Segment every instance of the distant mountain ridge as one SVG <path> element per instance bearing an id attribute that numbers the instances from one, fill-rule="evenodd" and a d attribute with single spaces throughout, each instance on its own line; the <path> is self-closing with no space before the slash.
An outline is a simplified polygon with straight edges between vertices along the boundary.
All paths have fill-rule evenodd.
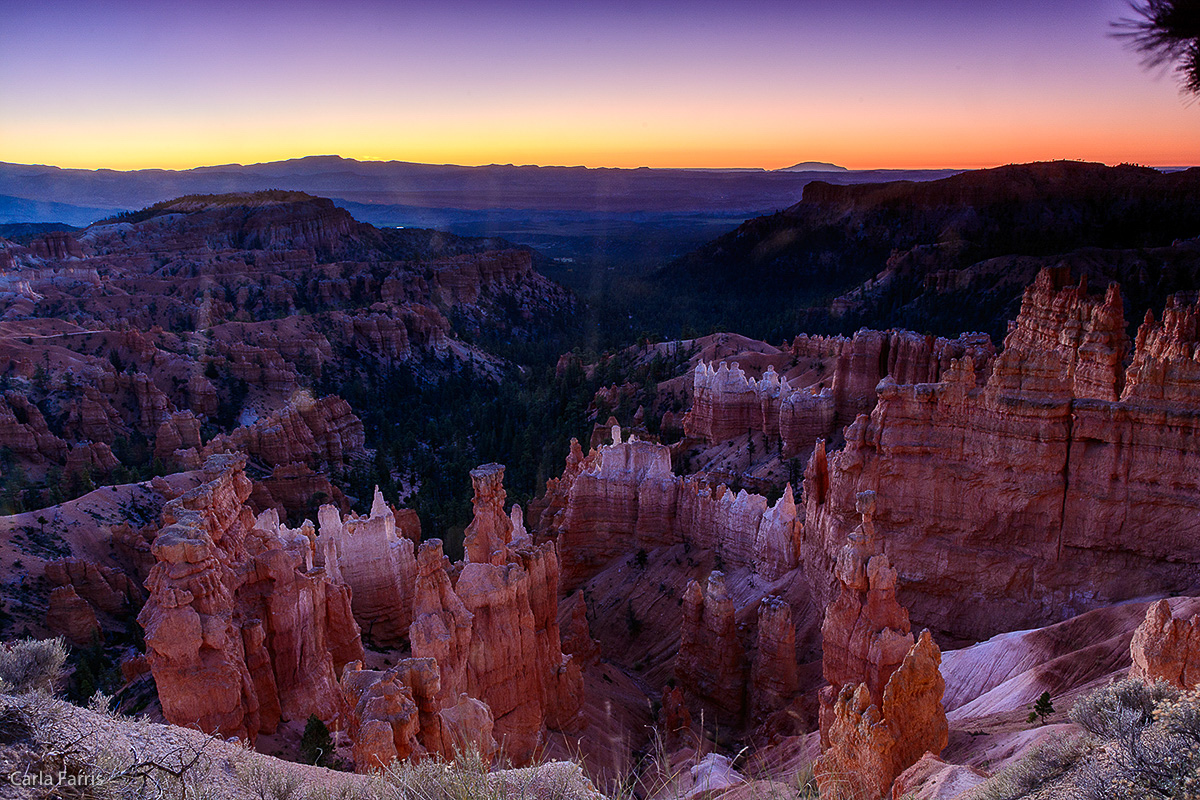
<path id="1" fill-rule="evenodd" d="M 1200 168 L 1171 172 L 1136 166 L 1062 161 L 1014 165 L 968 172 L 931 182 L 896 181 L 867 185 L 840 185 L 820 179 L 806 184 L 802 201 L 779 213 L 754 218 L 657 272 L 656 281 L 679 303 L 706 304 L 740 323 L 761 325 L 753 335 L 774 339 L 798 330 L 849 333 L 863 326 L 895 326 L 953 336 L 965 330 L 983 330 L 1000 339 L 1024 289 L 1042 267 L 1064 264 L 1104 285 L 1112 279 L 1121 283 L 1131 304 L 1127 319 L 1138 320 L 1146 308 L 1160 306 L 1171 292 L 1194 289 L 1200 272 Z"/>
<path id="2" fill-rule="evenodd" d="M 101 218 L 123 210 L 120 206 L 85 206 L 68 202 L 46 201 L 0 194 L 0 224 L 15 223 L 42 223 L 51 222 L 65 225 L 82 227 Z"/>
<path id="3" fill-rule="evenodd" d="M 849 172 L 848 168 L 827 162 L 811 161 L 805 161 L 776 171 L 783 172 Z"/>
<path id="4" fill-rule="evenodd" d="M 818 176 L 825 180 L 859 183 L 899 177 L 923 181 L 952 174 L 952 169 L 898 173 L 891 171 L 828 172 L 832 165 L 819 165 L 809 172 L 792 167 L 785 171 L 747 170 L 637 169 L 495 165 L 473 167 L 392 161 L 365 161 L 325 155 L 247 165 L 215 165 L 183 170 L 84 170 L 0 162 L 0 195 L 42 203 L 55 203 L 108 213 L 139 209 L 179 196 L 279 189 L 302 191 L 361 204 L 464 210 L 520 209 L 543 212 L 726 214 L 749 216 L 790 206 L 800 198 L 804 185 Z M 0 203 L 0 222 L 46 221 L 27 209 L 8 214 Z M 75 217 L 57 220 L 81 225 L 92 221 Z"/>

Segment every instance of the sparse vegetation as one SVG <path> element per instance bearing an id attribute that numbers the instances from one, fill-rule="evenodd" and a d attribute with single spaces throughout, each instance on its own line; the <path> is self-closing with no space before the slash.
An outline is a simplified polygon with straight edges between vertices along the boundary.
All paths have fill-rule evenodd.
<path id="1" fill-rule="evenodd" d="M 1071 719 L 1091 733 L 1097 746 L 1094 755 L 1080 771 L 1078 782 L 1086 795 L 1097 800 L 1117 800 L 1121 798 L 1190 798 L 1200 795 L 1200 689 L 1181 692 L 1161 683 L 1149 687 L 1133 678 L 1108 685 L 1080 701 L 1072 710 Z"/>
<path id="2" fill-rule="evenodd" d="M 43 800 L 64 800 L 69 797 L 102 800 L 205 800 L 221 796 L 208 779 L 213 765 L 204 745 L 182 747 L 158 741 L 147 722 L 114 716 L 107 708 L 109 697 L 97 696 L 86 713 L 40 690 L 14 696 L 0 696 L 0 760 L 9 775 L 25 776 L 29 782 L 20 784 L 21 796 Z M 122 730 L 120 747 L 111 740 L 116 729 Z"/>
<path id="3" fill-rule="evenodd" d="M 1047 718 L 1055 711 L 1049 691 L 1044 691 L 1033 704 L 1032 709 L 1027 719 L 1030 724 L 1040 719 L 1042 725 L 1045 725 Z"/>
<path id="4" fill-rule="evenodd" d="M 626 611 L 626 624 L 628 632 L 631 638 L 635 638 L 640 634 L 643 627 L 643 623 L 634 609 L 632 601 L 629 601 Z"/>
<path id="5" fill-rule="evenodd" d="M 969 800 L 1013 800 L 1034 796 L 1040 791 L 1053 786 L 1054 796 L 1086 798 L 1090 800 L 1125 800 L 1131 798 L 1192 798 L 1200 796 L 1200 689 L 1183 692 L 1161 683 L 1149 687 L 1135 678 L 1112 683 L 1080 699 L 1071 710 L 1070 719 L 1085 730 L 1086 734 L 1059 733 L 1033 747 L 1022 759 L 1006 767 L 969 795 Z"/>
<path id="6" fill-rule="evenodd" d="M 1027 797 L 1036 791 L 1060 781 L 1067 772 L 1079 762 L 1086 749 L 1085 737 L 1076 736 L 1055 736 L 1032 747 L 1024 757 L 1002 769 L 969 796 L 970 800 L 1016 800 Z"/>
<path id="7" fill-rule="evenodd" d="M 26 639 L 0 644 L 0 691 L 20 693 L 36 690 L 52 691 L 62 683 L 67 656 L 67 650 L 62 638 L 52 639 Z"/>

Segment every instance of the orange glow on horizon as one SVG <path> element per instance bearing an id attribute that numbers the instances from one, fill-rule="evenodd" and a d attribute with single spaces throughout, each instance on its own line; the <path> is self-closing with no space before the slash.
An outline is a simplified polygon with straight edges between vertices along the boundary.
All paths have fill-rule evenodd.
<path id="1" fill-rule="evenodd" d="M 13 7 L 0 43 L 0 160 L 87 169 L 182 169 L 231 163 L 249 164 L 331 153 L 358 159 L 472 165 L 499 163 L 634 168 L 779 168 L 810 159 L 856 169 L 976 168 L 1039 160 L 1070 159 L 1180 167 L 1200 160 L 1200 106 L 1182 101 L 1173 77 L 1147 73 L 1109 34 L 1111 21 L 1126 11 L 1125 0 L 1072 0 L 999 4 L 928 2 L 899 5 L 870 0 L 833 4 L 638 4 L 593 3 L 582 9 L 535 4 L 521 11 L 473 2 L 453 13 L 441 2 L 393 4 L 360 0 L 299 14 L 282 2 L 181 4 L 168 9 L 140 0 L 105 5 L 68 0 L 69 15 L 31 3 Z"/>
<path id="2" fill-rule="evenodd" d="M 375 139 L 360 135 L 351 138 L 296 135 L 287 137 L 220 137 L 197 130 L 193 136 L 164 135 L 149 142 L 117 131 L 110 137 L 93 136 L 81 141 L 49 131 L 34 132 L 24 144 L 6 135 L 0 160 L 87 170 L 185 169 L 226 164 L 250 164 L 288 160 L 315 155 L 336 155 L 361 161 L 400 161 L 433 164 L 479 165 L 502 164 L 601 168 L 780 169 L 802 161 L 823 161 L 854 170 L 885 169 L 974 169 L 1037 161 L 1076 160 L 1113 164 L 1127 162 L 1158 166 L 1185 166 L 1200 163 L 1200 137 L 1181 132 L 1148 141 L 1135 130 L 1122 137 L 1051 130 L 1031 131 L 1021 140 L 999 131 L 988 136 L 959 131 L 935 140 L 922 131 L 875 138 L 863 129 L 791 141 L 766 141 L 749 144 L 717 141 L 624 140 L 610 136 L 581 137 L 571 140 L 558 137 L 542 140 L 517 134 L 478 141 L 441 135 L 431 141 Z"/>

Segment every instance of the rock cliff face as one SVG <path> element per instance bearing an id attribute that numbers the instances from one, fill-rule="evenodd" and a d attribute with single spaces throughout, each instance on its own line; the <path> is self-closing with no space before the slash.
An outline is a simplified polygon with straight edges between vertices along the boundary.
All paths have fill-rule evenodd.
<path id="1" fill-rule="evenodd" d="M 398 533 L 395 514 L 376 487 L 370 515 L 363 517 L 353 514 L 343 518 L 335 506 L 323 505 L 318 512 L 317 563 L 323 565 L 332 574 L 338 575 L 351 590 L 353 614 L 364 634 L 381 647 L 398 647 L 408 641 L 409 628 L 413 621 L 414 587 L 417 577 L 417 565 L 412 541 Z"/>
<path id="2" fill-rule="evenodd" d="M 690 582 L 683 596 L 683 615 L 680 648 L 675 667 L 676 675 L 688 699 L 708 711 L 709 717 L 724 723 L 739 724 L 746 705 L 746 658 L 737 633 L 734 604 L 726 589 L 725 576 L 719 571 L 712 571 L 703 589 L 697 581 Z"/>
<path id="3" fill-rule="evenodd" d="M 748 378 L 736 363 L 698 364 L 693 375 L 693 407 L 684 420 L 685 433 L 711 442 L 727 440 L 755 430 L 771 438 L 780 437 L 785 456 L 809 450 L 817 438 L 827 438 L 835 432 L 835 426 L 848 423 L 861 413 L 869 413 L 876 403 L 876 385 L 887 376 L 900 383 L 936 382 L 954 360 L 969 355 L 981 371 L 995 352 L 989 337 L 983 334 L 965 334 L 953 340 L 923 336 L 906 331 L 879 331 L 861 330 L 852 337 L 797 337 L 792 346 L 793 357 L 834 361 L 830 385 L 812 384 L 797 378 L 797 386 L 780 377 L 770 365 L 760 379 Z"/>
<path id="4" fill-rule="evenodd" d="M 112 614 L 131 609 L 140 609 L 145 595 L 140 587 L 125 574 L 103 565 L 76 558 L 67 558 L 47 563 L 45 569 L 46 578 L 52 584 L 59 587 L 71 586 L 78 595 L 99 611 Z"/>
<path id="5" fill-rule="evenodd" d="M 758 612 L 756 653 L 752 661 L 749 687 L 751 719 L 757 721 L 786 706 L 796 694 L 799 688 L 796 653 L 796 632 L 790 605 L 778 598 L 769 596 L 760 601 Z"/>
<path id="6" fill-rule="evenodd" d="M 631 437 L 624 441 L 618 427 L 612 445 L 601 445 L 584 458 L 574 446 L 562 476 L 548 484 L 547 495 L 530 512 L 539 525 L 535 532 L 539 539 L 557 538 L 562 565 L 562 591 L 571 592 L 613 560 L 633 552 L 684 543 L 718 552 L 729 566 L 751 568 L 770 581 L 796 567 L 802 526 L 790 487 L 773 507 L 763 496 L 742 491 L 734 493 L 722 484 L 712 486 L 696 478 L 683 478 L 672 474 L 669 447 Z"/>
<path id="7" fill-rule="evenodd" d="M 279 525 L 273 511 L 256 518 L 245 504 L 252 487 L 244 472 L 244 456 L 216 456 L 205 465 L 206 483 L 169 502 L 163 512 L 164 526 L 152 545 L 156 563 L 147 582 L 151 594 L 138 618 L 146 633 L 147 653 L 165 716 L 172 723 L 252 740 L 261 732 L 272 732 L 280 719 L 303 719 L 312 713 L 330 722 L 338 716 L 342 701 L 335 675 L 345 663 L 363 656 L 346 586 L 313 565 L 312 527 L 294 531 Z"/>
<path id="8" fill-rule="evenodd" d="M 436 755 L 449 760 L 469 748 L 475 750 L 486 763 L 496 754 L 497 746 L 492 734 L 493 725 L 490 711 L 486 705 L 463 694 L 447 705 L 441 698 L 437 663 L 427 658 L 408 658 L 386 671 L 366 670 L 358 660 L 346 666 L 341 683 L 347 705 L 350 709 L 348 733 L 353 743 L 352 752 L 357 771 L 364 773 L 385 768 L 395 759 L 404 760 L 426 755 Z"/>
<path id="9" fill-rule="evenodd" d="M 507 548 L 501 541 L 512 533 L 510 517 L 504 513 L 503 466 L 488 465 L 473 472 L 475 516 L 468 533 L 468 557 L 453 588 L 463 608 L 472 617 L 470 642 L 466 661 L 466 692 L 488 704 L 495 720 L 495 735 L 515 762 L 526 762 L 538 748 L 546 725 L 562 730 L 575 726 L 583 695 L 582 676 L 578 665 L 562 653 L 557 614 L 559 567 L 554 543 Z M 475 555 L 488 560 L 474 561 Z"/>
<path id="10" fill-rule="evenodd" d="M 52 634 L 64 636 L 72 644 L 82 647 L 91 646 L 95 637 L 101 636 L 101 629 L 94 610 L 90 604 L 77 594 L 72 585 L 56 587 L 50 595 L 48 608 L 46 614 L 46 627 Z"/>
<path id="11" fill-rule="evenodd" d="M 33 240 L 29 244 L 29 248 L 35 256 L 45 259 L 80 259 L 85 256 L 78 241 L 69 232 L 49 232 L 38 238 Z"/>
<path id="12" fill-rule="evenodd" d="M 1069 269 L 1043 270 L 1034 283 L 1024 291 L 1021 316 L 1012 326 L 1004 348 L 1025 352 L 1055 352 L 1059 357 L 1060 378 L 1074 398 L 1114 401 L 1120 396 L 1124 381 L 1124 363 L 1129 347 L 1119 286 L 1110 283 L 1103 300 L 1088 295 L 1086 279 L 1081 279 L 1078 285 L 1069 285 Z"/>
<path id="13" fill-rule="evenodd" d="M 132 473 L 199 468 L 209 454 L 243 452 L 272 468 L 302 465 L 335 480 L 350 459 L 364 454 L 363 424 L 343 399 L 325 395 L 324 388 L 362 379 L 373 389 L 404 362 L 423 361 L 422 369 L 444 376 L 461 363 L 472 363 L 480 374 L 498 377 L 498 359 L 457 335 L 492 331 L 523 340 L 560 328 L 575 298 L 534 270 L 532 252 L 495 240 L 467 239 L 433 231 L 378 229 L 358 222 L 330 201 L 295 191 L 184 197 L 92 226 L 77 235 L 49 233 L 24 246 L 6 241 L 0 249 L 17 274 L 0 277 L 0 371 L 6 375 L 0 407 L 0 448 L 7 447 L 26 478 L 16 490 L 24 506 L 54 502 L 44 480 L 55 467 L 103 483 L 130 480 Z M 304 511 L 315 492 L 330 493 L 315 487 L 301 502 L 284 490 L 265 501 L 289 512 Z M 400 387 L 415 394 L 425 390 L 420 382 Z"/>
<path id="14" fill-rule="evenodd" d="M 5 392 L 0 403 L 0 440 L 14 455 L 36 464 L 43 464 L 47 462 L 63 462 L 69 449 L 66 443 L 51 432 L 41 411 L 23 395 L 15 391 Z"/>
<path id="15" fill-rule="evenodd" d="M 1174 618 L 1167 600 L 1160 600 L 1148 607 L 1145 619 L 1135 632 L 1130 647 L 1132 662 L 1131 676 L 1149 683 L 1164 681 L 1179 689 L 1190 690 L 1200 684 L 1200 615 L 1193 615 L 1190 619 Z"/>
<path id="16" fill-rule="evenodd" d="M 271 466 L 304 463 L 315 467 L 341 463 L 350 455 L 361 452 L 364 446 L 364 435 L 362 422 L 342 398 L 330 396 L 317 400 L 304 400 L 286 406 L 279 411 L 251 425 L 238 428 L 230 434 L 217 437 L 205 447 L 205 453 L 239 451 L 258 457 Z"/>
<path id="17" fill-rule="evenodd" d="M 321 533 L 316 539 L 329 574 L 353 588 L 354 608 L 359 620 L 374 619 L 373 638 L 388 630 L 399 638 L 403 619 L 413 656 L 385 673 L 352 666 L 342 676 L 342 691 L 353 710 L 349 728 L 357 767 L 364 771 L 393 759 L 435 752 L 449 757 L 469 742 L 490 757 L 499 741 L 507 757 L 518 763 L 527 763 L 542 744 L 547 729 L 577 731 L 584 694 L 581 666 L 563 653 L 558 623 L 558 560 L 554 542 L 535 545 L 522 529 L 519 509 L 504 513 L 503 466 L 491 463 L 473 471 L 475 516 L 467 532 L 467 559 L 452 566 L 444 556 L 440 539 L 422 543 L 414 560 L 411 540 L 397 534 L 395 514 L 377 494 L 370 518 L 342 518 L 331 505 L 320 509 Z"/>
<path id="18" fill-rule="evenodd" d="M 836 600 L 827 608 L 823 629 L 823 673 L 828 685 L 819 692 L 822 755 L 813 767 L 824 798 L 883 797 L 895 777 L 917 761 L 927 750 L 937 756 L 948 742 L 948 725 L 941 699 L 946 685 L 939 671 L 941 653 L 927 630 L 914 642 L 907 611 L 896 600 L 896 571 L 890 568 L 874 526 L 875 494 L 863 491 L 856 500 L 862 522 L 839 554 L 837 566 L 840 589 Z"/>
<path id="19" fill-rule="evenodd" d="M 901 386 L 888 378 L 879 385 L 879 401 L 870 417 L 861 416 L 845 430 L 846 449 L 830 456 L 818 445 L 806 471 L 803 558 L 814 592 L 827 599 L 834 593 L 834 561 L 841 542 L 856 523 L 855 496 L 864 489 L 879 493 L 879 524 L 889 532 L 883 547 L 898 575 L 907 607 L 919 623 L 964 638 L 984 638 L 999 631 L 1046 624 L 1103 604 L 1145 594 L 1185 589 L 1192 584 L 1200 550 L 1186 533 L 1200 505 L 1200 456 L 1192 444 L 1200 427 L 1200 403 L 1182 387 L 1196 385 L 1194 311 L 1173 303 L 1160 323 L 1144 322 L 1126 379 L 1112 369 L 1125 351 L 1118 292 L 1112 288 L 1103 299 L 1087 297 L 1060 273 L 1047 272 L 1026 292 L 1022 309 L 983 387 L 979 387 L 970 357 L 954 362 L 937 383 Z"/>

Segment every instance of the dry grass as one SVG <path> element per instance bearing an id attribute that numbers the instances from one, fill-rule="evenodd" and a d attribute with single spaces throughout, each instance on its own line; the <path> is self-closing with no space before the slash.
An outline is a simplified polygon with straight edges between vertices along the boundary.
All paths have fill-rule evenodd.
<path id="1" fill-rule="evenodd" d="M 1150 686 L 1133 679 L 1114 682 L 1080 699 L 1071 712 L 1071 719 L 1087 733 L 1053 738 L 1031 749 L 1022 759 L 999 772 L 969 795 L 969 800 L 1017 800 L 1021 798 L 1080 798 L 1084 800 L 1140 800 L 1144 798 L 1200 798 L 1200 688 L 1184 693 L 1162 684 Z"/>
<path id="2" fill-rule="evenodd" d="M 0 692 L 21 693 L 36 690 L 52 691 L 60 685 L 63 679 L 65 663 L 68 653 L 62 638 L 44 640 L 28 639 L 0 643 Z"/>
<path id="3" fill-rule="evenodd" d="M 180 748 L 154 746 L 152 732 L 143 746 L 120 747 L 115 743 L 135 741 L 128 733 L 118 740 L 110 735 L 111 714 L 104 709 L 108 698 L 99 697 L 92 711 L 83 711 L 40 690 L 17 695 L 0 695 L 0 716 L 5 722 L 0 740 L 0 768 L 6 788 L 20 791 L 15 796 L 52 800 L 59 798 L 94 798 L 98 800 L 169 800 L 203 800 L 217 797 L 205 779 L 212 765 L 203 745 Z M 129 719 L 123 725 L 143 728 L 149 724 Z"/>
<path id="4" fill-rule="evenodd" d="M 239 743 L 181 728 L 122 716 L 109 710 L 109 699 L 99 694 L 85 710 L 40 690 L 21 694 L 0 694 L 0 800 L 20 797 L 35 800 L 423 800 L 604 800 L 575 762 L 553 762 L 526 769 L 493 771 L 476 755 L 468 753 L 452 763 L 432 759 L 394 764 L 382 773 L 365 776 L 294 763 L 260 754 Z M 10 774 L 46 781 L 47 785 L 11 786 Z"/>

